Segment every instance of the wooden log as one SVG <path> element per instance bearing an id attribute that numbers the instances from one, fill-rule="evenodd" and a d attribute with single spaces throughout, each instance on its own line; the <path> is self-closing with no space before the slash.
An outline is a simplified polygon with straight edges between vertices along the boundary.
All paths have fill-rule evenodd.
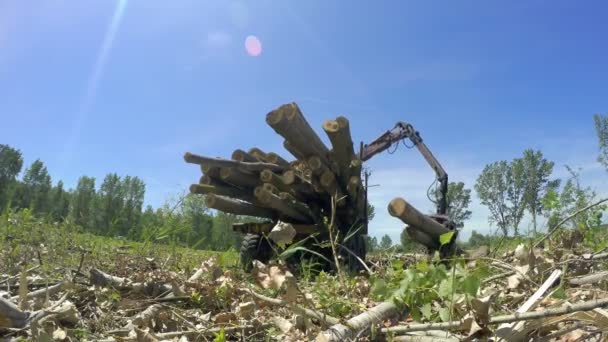
<path id="1" fill-rule="evenodd" d="M 258 161 L 255 157 L 243 150 L 239 149 L 233 151 L 231 158 L 231 159 L 242 162 L 258 162 Z"/>
<path id="2" fill-rule="evenodd" d="M 275 164 L 259 162 L 256 163 L 244 162 L 219 158 L 215 158 L 202 156 L 186 152 L 184 156 L 184 160 L 188 163 L 196 164 L 201 165 L 206 165 L 218 167 L 233 167 L 248 171 L 261 171 L 265 169 L 269 169 L 274 172 L 282 172 L 286 170 L 286 168 Z"/>
<path id="3" fill-rule="evenodd" d="M 313 175 L 318 176 L 320 176 L 325 172 L 329 170 L 328 168 L 322 161 L 318 156 L 312 156 L 307 159 L 307 164 L 310 169 L 311 170 Z"/>
<path id="4" fill-rule="evenodd" d="M 347 185 L 346 187 L 348 195 L 349 193 L 350 198 L 353 203 L 357 203 L 358 193 L 359 189 L 361 185 L 361 180 L 359 176 L 354 176 L 354 175 L 349 178 L 349 180 Z"/>
<path id="5" fill-rule="evenodd" d="M 215 178 L 219 179 L 220 177 L 220 168 L 216 167 L 212 167 L 208 165 L 201 165 L 200 167 L 203 174 L 208 175 Z"/>
<path id="6" fill-rule="evenodd" d="M 338 203 L 344 203 L 344 200 L 340 200 L 344 195 L 339 185 L 336 180 L 334 173 L 328 170 L 321 175 L 320 180 L 320 184 L 322 188 L 326 191 L 332 196 L 336 196 L 339 201 Z"/>
<path id="7" fill-rule="evenodd" d="M 267 183 L 271 184 L 281 191 L 286 191 L 290 189 L 290 187 L 286 185 L 283 181 L 282 177 L 276 174 L 270 170 L 264 170 L 260 173 L 259 178 L 263 183 Z"/>
<path id="8" fill-rule="evenodd" d="M 227 184 L 219 179 L 217 178 L 212 177 L 208 175 L 204 175 L 200 177 L 199 183 L 203 185 L 220 186 L 227 186 L 231 187 L 231 185 Z"/>
<path id="9" fill-rule="evenodd" d="M 273 210 L 255 205 L 250 203 L 212 194 L 207 194 L 205 200 L 207 207 L 228 213 L 240 215 L 259 217 L 274 219 L 277 217 L 277 213 Z"/>
<path id="10" fill-rule="evenodd" d="M 224 167 L 220 169 L 220 179 L 224 182 L 238 187 L 253 188 L 260 183 L 258 175 L 243 172 L 235 168 L 224 168 Z"/>
<path id="11" fill-rule="evenodd" d="M 290 163 L 286 160 L 276 153 L 272 152 L 271 152 L 266 155 L 266 161 L 270 163 L 279 165 L 288 168 L 290 167 Z"/>
<path id="12" fill-rule="evenodd" d="M 267 191 L 262 188 L 262 190 L 256 192 L 256 196 L 260 202 L 265 204 L 274 209 L 281 214 L 289 219 L 296 220 L 303 223 L 313 223 L 313 218 L 305 215 L 301 213 L 292 205 L 286 201 L 283 200 L 279 197 Z"/>
<path id="13" fill-rule="evenodd" d="M 213 194 L 228 197 L 244 200 L 250 202 L 254 201 L 254 197 L 250 194 L 252 193 L 236 188 L 227 186 L 217 185 L 216 186 L 203 184 L 192 184 L 189 189 L 191 193 L 206 195 L 209 194 Z"/>
<path id="14" fill-rule="evenodd" d="M 291 193 L 285 192 L 281 192 L 278 194 L 279 198 L 280 198 L 288 203 L 301 213 L 311 218 L 316 218 L 314 217 L 318 216 L 313 213 L 313 210 L 303 203 L 297 200 Z"/>
<path id="15" fill-rule="evenodd" d="M 323 124 L 323 128 L 329 138 L 332 145 L 332 156 L 335 160 L 338 166 L 340 179 L 343 185 L 347 183 L 351 174 L 350 163 L 355 157 L 352 139 L 350 131 L 349 122 L 345 117 L 340 116 L 334 120 L 326 120 Z"/>
<path id="16" fill-rule="evenodd" d="M 405 228 L 407 234 L 412 240 L 417 242 L 429 249 L 434 250 L 439 248 L 439 239 L 433 239 L 430 235 L 411 226 Z"/>
<path id="17" fill-rule="evenodd" d="M 449 232 L 449 229 L 445 227 L 436 221 L 423 214 L 403 199 L 398 197 L 394 199 L 389 203 L 388 208 L 389 214 L 400 219 L 405 223 L 416 228 L 417 229 L 426 233 L 433 238 L 438 239 L 440 235 Z"/>
<path id="18" fill-rule="evenodd" d="M 264 183 L 262 186 L 263 189 L 277 195 L 280 193 L 279 189 L 275 186 L 269 183 Z"/>
<path id="19" fill-rule="evenodd" d="M 257 161 L 262 162 L 268 162 L 266 153 L 260 149 L 256 147 L 252 147 L 254 148 L 249 149 L 248 153 L 256 159 Z"/>
<path id="20" fill-rule="evenodd" d="M 283 145 L 284 148 L 296 158 L 301 161 L 306 160 L 306 156 L 305 153 L 299 150 L 292 144 L 287 140 L 284 140 Z"/>
<path id="21" fill-rule="evenodd" d="M 289 103 L 281 106 L 267 114 L 266 121 L 275 131 L 286 139 L 286 140 L 306 157 L 317 155 L 325 159 L 324 162 L 327 162 L 326 158 L 329 151 L 315 132 L 306 120 L 298 107 L 296 103 Z"/>

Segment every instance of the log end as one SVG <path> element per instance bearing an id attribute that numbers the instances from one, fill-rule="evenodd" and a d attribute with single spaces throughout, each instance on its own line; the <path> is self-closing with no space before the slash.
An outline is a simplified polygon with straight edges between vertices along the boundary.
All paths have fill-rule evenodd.
<path id="1" fill-rule="evenodd" d="M 240 149 L 234 150 L 231 156 L 231 159 L 242 162 L 245 161 L 246 157 L 246 152 Z"/>
<path id="2" fill-rule="evenodd" d="M 229 168 L 220 168 L 219 175 L 221 180 L 226 180 L 231 176 L 232 172 L 233 171 Z"/>
<path id="3" fill-rule="evenodd" d="M 272 179 L 273 174 L 272 171 L 265 169 L 267 170 L 263 170 L 260 174 L 260 180 L 263 182 L 270 182 Z"/>
<path id="4" fill-rule="evenodd" d="M 335 120 L 327 120 L 325 121 L 324 121 L 322 126 L 325 132 L 330 133 L 337 133 L 340 129 L 339 123 Z"/>
<path id="5" fill-rule="evenodd" d="M 398 197 L 391 200 L 391 201 L 388 206 L 388 210 L 390 215 L 394 217 L 402 217 L 405 212 L 406 212 L 408 204 L 403 198 Z"/>
<path id="6" fill-rule="evenodd" d="M 281 105 L 281 106 L 273 110 L 266 115 L 266 120 L 267 124 L 273 127 L 277 125 L 282 121 L 285 119 L 284 111 L 285 111 L 287 105 Z"/>

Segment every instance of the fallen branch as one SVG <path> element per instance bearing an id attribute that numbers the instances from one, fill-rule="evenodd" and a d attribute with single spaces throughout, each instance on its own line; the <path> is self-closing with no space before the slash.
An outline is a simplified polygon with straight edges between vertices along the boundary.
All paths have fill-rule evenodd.
<path id="1" fill-rule="evenodd" d="M 588 275 L 572 278 L 569 281 L 570 285 L 581 286 L 579 285 L 592 284 L 597 283 L 606 280 L 608 280 L 608 271 L 603 271 L 605 272 L 600 272 Z"/>
<path id="2" fill-rule="evenodd" d="M 517 272 L 515 271 L 506 271 L 508 272 L 501 273 L 487 278 L 482 280 L 481 283 L 482 285 L 485 284 L 489 283 L 495 280 L 502 279 L 500 278 L 508 277 L 515 274 Z"/>
<path id="3" fill-rule="evenodd" d="M 43 288 L 35 291 L 30 292 L 26 295 L 26 299 L 30 299 L 35 298 L 46 296 L 48 294 L 49 296 L 57 293 L 61 291 L 67 283 L 68 282 L 62 282 L 51 286 L 47 288 Z M 19 300 L 19 295 L 11 297 L 11 300 L 15 301 Z"/>
<path id="4" fill-rule="evenodd" d="M 487 323 L 490 325 L 515 322 L 533 320 L 542 318 L 553 317 L 580 311 L 590 311 L 597 308 L 608 306 L 608 298 L 604 298 L 570 305 L 564 305 L 559 307 L 536 311 L 491 317 Z M 392 333 L 401 334 L 415 331 L 438 330 L 442 330 L 458 328 L 462 325 L 462 321 L 453 321 L 449 322 L 434 323 L 420 324 L 413 324 L 380 329 L 383 334 Z"/>
<path id="5" fill-rule="evenodd" d="M 398 311 L 397 306 L 392 302 L 384 302 L 350 319 L 344 324 L 337 324 L 324 331 L 317 335 L 316 341 L 330 342 L 331 341 L 340 341 L 354 338 L 356 336 L 361 332 L 369 328 L 373 325 L 381 322 L 389 317 L 397 315 Z"/>
<path id="6" fill-rule="evenodd" d="M 246 288 L 241 288 L 238 290 L 249 294 L 260 300 L 272 305 L 279 306 L 286 306 L 293 305 L 285 300 L 278 299 L 265 296 L 255 292 L 253 290 Z M 323 322 L 334 325 L 340 323 L 340 320 L 336 318 L 314 310 L 298 307 L 306 316 L 317 319 Z"/>
<path id="7" fill-rule="evenodd" d="M 579 210 L 565 218 L 559 222 L 554 226 L 550 228 L 548 232 L 534 244 L 533 248 L 537 247 L 554 233 L 560 228 L 562 224 L 573 218 L 579 214 L 589 209 L 599 205 L 604 202 L 608 201 L 608 198 L 604 198 Z"/>

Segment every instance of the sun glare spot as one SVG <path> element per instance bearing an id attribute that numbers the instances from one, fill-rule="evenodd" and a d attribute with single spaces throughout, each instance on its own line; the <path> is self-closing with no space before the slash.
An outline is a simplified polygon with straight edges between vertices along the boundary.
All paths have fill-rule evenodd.
<path id="1" fill-rule="evenodd" d="M 255 36 L 251 35 L 246 38 L 245 43 L 245 48 L 247 52 L 250 56 L 256 57 L 260 55 L 262 51 L 262 46 L 261 41 Z"/>

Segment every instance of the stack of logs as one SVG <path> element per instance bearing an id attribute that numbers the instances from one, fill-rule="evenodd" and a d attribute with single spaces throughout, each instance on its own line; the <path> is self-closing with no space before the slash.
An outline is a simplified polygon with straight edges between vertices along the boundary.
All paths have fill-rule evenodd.
<path id="1" fill-rule="evenodd" d="M 246 150 L 236 149 L 230 159 L 205 157 L 187 152 L 184 157 L 186 162 L 200 165 L 203 174 L 198 184 L 192 184 L 190 188 L 191 193 L 204 194 L 207 206 L 227 213 L 264 218 L 302 224 L 318 224 L 331 214 L 333 197 L 337 223 L 339 227 L 351 226 L 362 219 L 365 206 L 365 198 L 361 181 L 361 161 L 355 153 L 349 127 L 349 121 L 341 116 L 324 122 L 322 127 L 331 142 L 331 150 L 324 144 L 309 124 L 295 103 L 288 103 L 277 108 L 266 115 L 266 123 L 284 139 L 283 146 L 295 159 L 289 161 L 276 153 L 263 151 L 256 147 Z"/>

